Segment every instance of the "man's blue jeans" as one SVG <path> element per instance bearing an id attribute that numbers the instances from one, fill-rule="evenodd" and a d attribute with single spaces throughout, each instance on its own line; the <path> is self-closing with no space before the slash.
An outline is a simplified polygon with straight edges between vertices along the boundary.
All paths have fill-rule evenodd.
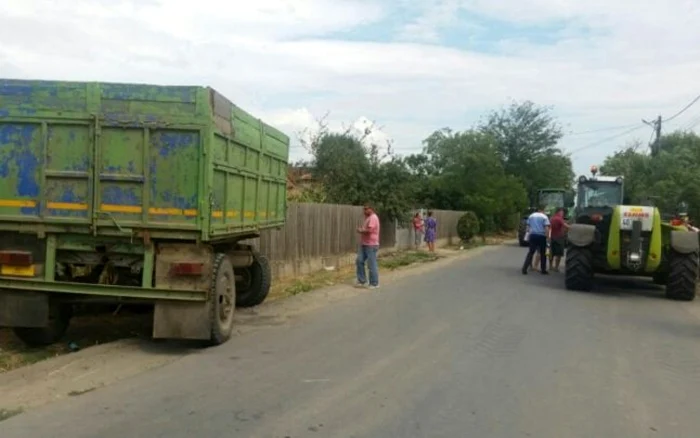
<path id="1" fill-rule="evenodd" d="M 358 251 L 356 262 L 357 268 L 357 280 L 359 284 L 367 284 L 365 265 L 365 262 L 368 266 L 369 270 L 369 282 L 370 286 L 378 286 L 378 267 L 377 258 L 378 246 L 373 246 L 361 245 Z"/>

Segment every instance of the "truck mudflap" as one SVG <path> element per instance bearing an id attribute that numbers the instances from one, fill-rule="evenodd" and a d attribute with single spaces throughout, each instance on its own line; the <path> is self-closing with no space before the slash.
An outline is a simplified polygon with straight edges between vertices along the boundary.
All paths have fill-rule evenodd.
<path id="1" fill-rule="evenodd" d="M 48 324 L 49 316 L 49 298 L 48 294 L 39 292 L 5 290 L 0 295 L 0 327 L 43 327 Z"/>

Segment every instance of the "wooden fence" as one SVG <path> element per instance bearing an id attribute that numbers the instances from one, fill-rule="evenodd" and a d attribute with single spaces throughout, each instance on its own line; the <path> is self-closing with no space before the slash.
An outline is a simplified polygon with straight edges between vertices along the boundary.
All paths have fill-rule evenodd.
<path id="1" fill-rule="evenodd" d="M 290 203 L 287 210 L 286 225 L 281 230 L 265 230 L 259 239 L 255 239 L 249 242 L 257 246 L 263 254 L 268 256 L 272 264 L 273 276 L 277 278 L 303 274 L 326 267 L 336 267 L 353 261 L 359 241 L 355 229 L 364 222 L 363 209 L 359 206 L 305 203 Z M 413 237 L 410 227 L 400 227 L 394 222 L 381 219 L 380 245 L 382 249 L 400 249 L 410 247 Z M 456 238 L 456 223 L 462 212 L 434 210 L 434 216 L 438 223 L 438 239 L 452 241 Z"/>

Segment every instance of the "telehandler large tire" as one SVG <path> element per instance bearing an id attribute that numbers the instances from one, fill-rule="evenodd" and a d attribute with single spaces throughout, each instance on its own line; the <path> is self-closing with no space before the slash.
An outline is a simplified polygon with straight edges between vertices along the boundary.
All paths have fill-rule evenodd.
<path id="1" fill-rule="evenodd" d="M 571 246 L 566 250 L 565 273 L 565 285 L 567 289 L 579 291 L 590 291 L 593 287 L 593 279 L 594 275 L 593 268 L 593 255 L 591 249 L 586 247 L 581 247 Z"/>
<path id="2" fill-rule="evenodd" d="M 693 301 L 696 296 L 696 285 L 698 277 L 699 260 L 699 256 L 697 252 L 693 252 L 688 254 L 681 254 L 671 250 L 669 264 L 669 273 L 667 278 L 666 291 L 666 297 L 671 300 L 688 301 Z"/>

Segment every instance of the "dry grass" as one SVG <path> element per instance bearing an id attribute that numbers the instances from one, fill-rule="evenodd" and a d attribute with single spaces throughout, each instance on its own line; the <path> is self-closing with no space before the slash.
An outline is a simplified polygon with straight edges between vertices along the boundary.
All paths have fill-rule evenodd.
<path id="1" fill-rule="evenodd" d="M 6 409 L 0 409 L 0 422 L 20 414 L 24 411 L 20 408 L 17 409 L 8 410 Z"/>

